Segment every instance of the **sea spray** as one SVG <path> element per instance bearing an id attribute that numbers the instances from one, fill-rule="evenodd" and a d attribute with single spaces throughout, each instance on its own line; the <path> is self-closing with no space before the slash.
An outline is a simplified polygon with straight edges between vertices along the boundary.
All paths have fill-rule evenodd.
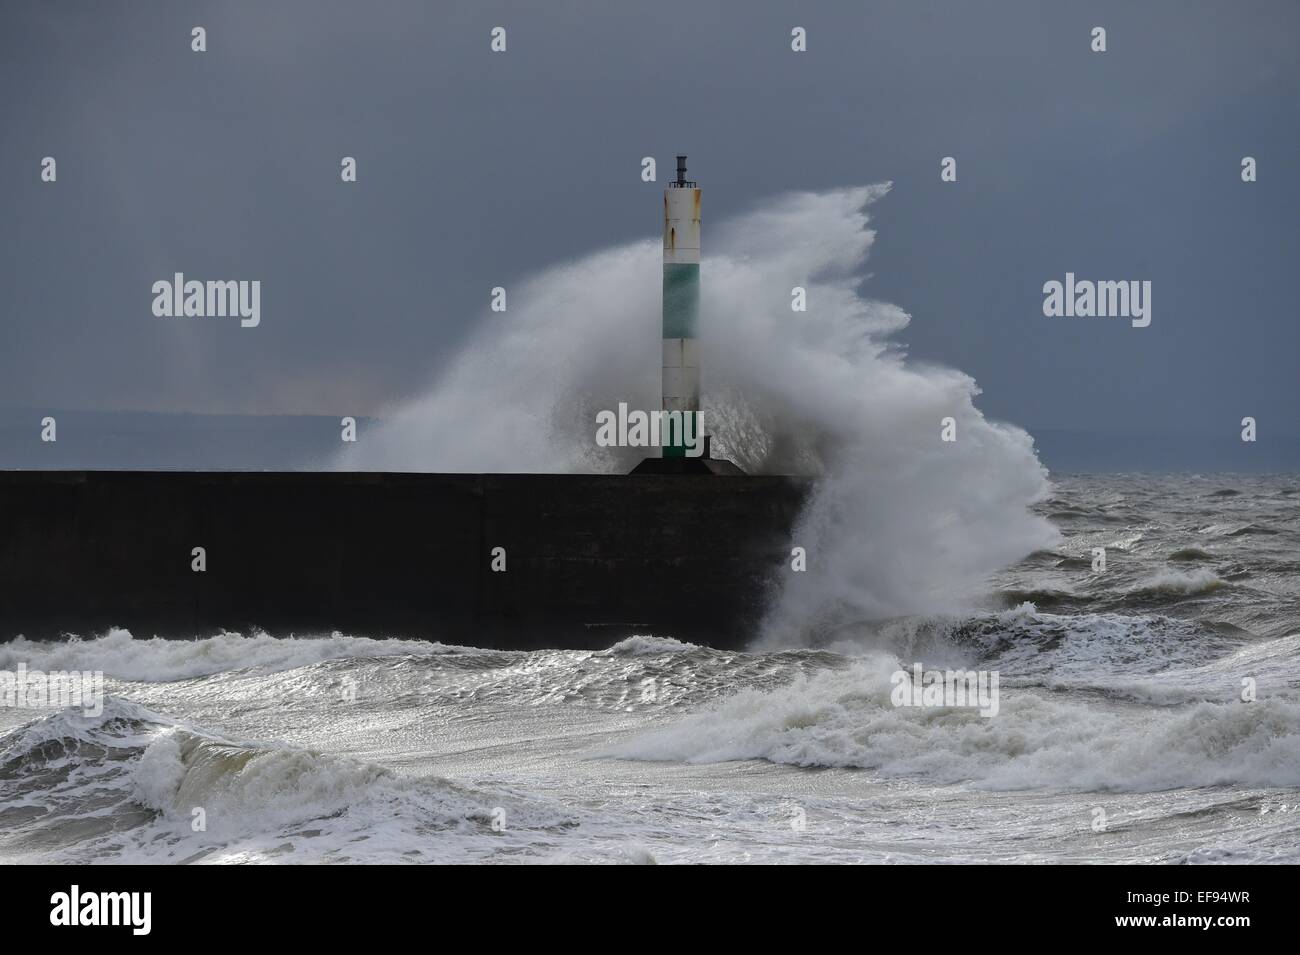
<path id="1" fill-rule="evenodd" d="M 800 473 L 820 479 L 791 542 L 808 552 L 807 572 L 785 571 L 766 620 L 764 642 L 784 644 L 855 635 L 862 622 L 900 615 L 957 609 L 991 572 L 1055 541 L 1055 530 L 1028 509 L 1047 492 L 1046 474 L 1025 431 L 985 420 L 972 401 L 979 392 L 972 378 L 957 371 L 909 362 L 893 338 L 911 319 L 901 308 L 862 296 L 860 274 L 874 240 L 866 210 L 889 189 L 877 186 L 781 196 L 719 227 L 703 257 L 701 339 L 705 419 L 714 438 L 714 455 L 729 457 L 750 473 Z M 350 469 L 537 472 L 629 471 L 645 450 L 595 446 L 590 428 L 596 412 L 626 402 L 633 408 L 658 406 L 660 280 L 658 242 L 643 242 L 604 251 L 545 271 L 520 284 L 507 313 L 485 312 L 476 334 L 426 394 L 386 413 L 383 426 L 335 458 L 335 467 Z M 791 310 L 791 289 L 806 289 L 807 311 Z M 956 440 L 941 440 L 943 419 L 951 419 Z"/>

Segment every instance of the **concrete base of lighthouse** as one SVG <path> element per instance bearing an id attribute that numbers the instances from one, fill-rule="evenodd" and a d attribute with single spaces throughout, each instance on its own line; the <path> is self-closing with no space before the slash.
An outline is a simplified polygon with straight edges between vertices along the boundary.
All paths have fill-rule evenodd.
<path id="1" fill-rule="evenodd" d="M 745 472 L 730 460 L 711 457 L 711 437 L 706 435 L 704 452 L 701 456 L 693 458 L 684 456 L 668 457 L 648 457 L 638 464 L 630 473 L 636 475 L 655 474 L 686 475 L 746 476 Z"/>
<path id="2" fill-rule="evenodd" d="M 745 477 L 745 473 L 735 464 L 724 459 L 679 457 L 673 458 L 652 457 L 645 459 L 630 472 L 634 475 L 657 474 L 674 474 L 734 476 Z"/>

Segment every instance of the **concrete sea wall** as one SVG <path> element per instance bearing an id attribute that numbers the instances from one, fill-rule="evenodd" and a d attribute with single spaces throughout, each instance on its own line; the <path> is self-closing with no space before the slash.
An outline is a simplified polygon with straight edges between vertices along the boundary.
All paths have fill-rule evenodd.
<path id="1" fill-rule="evenodd" d="M 496 475 L 379 473 L 0 471 L 0 639 L 100 633 L 115 625 L 141 636 L 186 637 L 256 627 L 278 635 L 341 632 L 365 636 L 401 636 L 500 648 L 601 647 L 634 632 L 648 632 L 721 647 L 742 647 L 751 637 L 774 581 L 789 570 L 790 533 L 809 485 L 790 478 L 681 475 Z M 491 551 L 504 547 L 506 570 L 493 572 Z M 192 570 L 195 547 L 204 548 L 206 571 Z"/>

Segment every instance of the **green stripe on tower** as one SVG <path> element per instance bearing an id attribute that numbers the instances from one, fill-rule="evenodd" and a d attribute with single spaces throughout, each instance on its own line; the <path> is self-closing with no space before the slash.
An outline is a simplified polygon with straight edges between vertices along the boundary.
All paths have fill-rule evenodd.
<path id="1" fill-rule="evenodd" d="M 700 294 L 700 281 L 699 264 L 674 264 L 666 263 L 663 267 L 663 301 L 662 310 L 663 338 L 695 338 L 698 318 Z"/>

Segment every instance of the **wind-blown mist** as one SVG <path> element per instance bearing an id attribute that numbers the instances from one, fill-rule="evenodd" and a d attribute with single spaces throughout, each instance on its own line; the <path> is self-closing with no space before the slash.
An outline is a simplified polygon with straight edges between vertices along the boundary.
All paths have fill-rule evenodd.
<path id="1" fill-rule="evenodd" d="M 866 211 L 889 187 L 872 187 L 786 195 L 721 226 L 706 223 L 700 334 L 704 420 L 717 456 L 729 457 L 750 473 L 798 473 L 819 477 L 792 544 L 807 549 L 808 571 L 790 573 L 768 616 L 768 639 L 799 640 L 871 619 L 956 609 L 989 573 L 1051 543 L 1056 532 L 1027 508 L 1047 492 L 1046 476 L 1024 431 L 985 420 L 972 402 L 979 388 L 962 372 L 910 363 L 890 338 L 910 321 L 899 307 L 862 298 L 859 276 L 875 236 Z M 595 446 L 595 414 L 625 401 L 633 410 L 659 407 L 661 252 L 658 242 L 642 242 L 593 254 L 511 286 L 506 313 L 485 312 L 479 332 L 425 395 L 389 413 L 384 424 L 334 461 L 340 469 L 542 472 L 630 470 L 646 451 Z M 791 311 L 792 287 L 807 289 L 807 311 Z M 956 442 L 941 441 L 941 420 L 956 421 Z"/>

